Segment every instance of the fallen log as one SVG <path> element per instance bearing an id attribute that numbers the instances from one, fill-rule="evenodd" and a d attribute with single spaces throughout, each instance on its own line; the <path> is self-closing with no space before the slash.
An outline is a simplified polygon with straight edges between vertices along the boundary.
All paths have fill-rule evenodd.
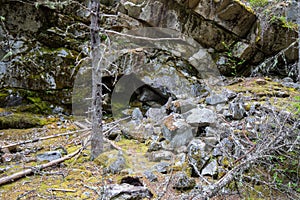
<path id="1" fill-rule="evenodd" d="M 80 129 L 82 130 L 78 130 L 64 133 L 58 134 L 42 137 L 29 140 L 23 141 L 16 143 L 11 144 L 3 146 L 0 146 L 0 150 L 3 149 L 7 148 L 9 149 L 13 147 L 21 145 L 30 143 L 34 143 L 40 141 L 54 138 L 64 136 L 75 134 L 81 132 L 89 131 L 91 129 Z"/>
<path id="2" fill-rule="evenodd" d="M 21 178 L 27 175 L 29 175 L 33 173 L 37 170 L 45 169 L 45 168 L 53 166 L 58 164 L 66 160 L 70 159 L 81 152 L 83 150 L 83 146 L 76 151 L 63 157 L 52 161 L 41 165 L 39 165 L 33 168 L 24 170 L 8 176 L 0 178 L 0 185 L 1 185 L 12 182 Z"/>

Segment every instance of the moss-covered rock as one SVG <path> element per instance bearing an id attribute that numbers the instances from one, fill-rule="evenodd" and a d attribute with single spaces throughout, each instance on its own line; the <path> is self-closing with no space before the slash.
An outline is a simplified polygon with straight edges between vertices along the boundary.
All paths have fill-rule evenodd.
<path id="1" fill-rule="evenodd" d="M 7 113 L 3 113 L 2 112 L 3 116 L 0 115 L 0 129 L 11 129 L 9 128 L 15 129 L 19 129 L 35 127 L 40 127 L 46 124 L 47 122 L 48 121 L 44 118 L 33 114 L 27 113 L 17 113 L 5 112 Z"/>

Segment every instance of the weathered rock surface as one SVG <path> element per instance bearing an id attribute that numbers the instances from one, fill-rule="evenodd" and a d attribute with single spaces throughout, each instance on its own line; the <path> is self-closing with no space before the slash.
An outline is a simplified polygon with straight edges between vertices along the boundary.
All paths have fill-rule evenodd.
<path id="1" fill-rule="evenodd" d="M 216 160 L 215 159 L 213 160 L 205 166 L 201 172 L 201 175 L 208 175 L 213 176 L 217 174 L 218 170 L 218 164 Z"/>
<path id="2" fill-rule="evenodd" d="M 109 173 L 115 174 L 120 172 L 127 167 L 128 164 L 123 154 L 122 153 L 115 150 L 113 151 L 108 151 L 101 154 L 96 158 L 95 162 L 100 165 L 105 167 L 105 171 Z"/>
<path id="3" fill-rule="evenodd" d="M 187 123 L 193 126 L 199 126 L 199 127 L 211 125 L 216 123 L 217 117 L 216 113 L 213 111 L 209 109 L 205 108 L 201 109 L 200 108 L 196 108 L 191 110 L 187 113 L 184 115 L 187 115 L 186 120 Z"/>
<path id="4" fill-rule="evenodd" d="M 149 171 L 146 171 L 143 173 L 148 180 L 152 182 L 154 182 L 158 180 L 157 177 L 153 172 Z"/>
<path id="5" fill-rule="evenodd" d="M 212 48 L 218 51 L 225 51 L 232 50 L 232 56 L 238 58 L 238 62 L 243 59 L 252 64 L 257 64 L 262 61 L 265 57 L 280 51 L 279 49 L 283 49 L 289 46 L 297 37 L 297 31 L 289 29 L 277 23 L 270 24 L 265 28 L 263 33 L 259 31 L 264 24 L 260 22 L 251 8 L 244 5 L 240 2 L 231 0 L 225 1 L 216 1 L 212 2 L 198 1 L 194 1 L 193 5 L 188 5 L 193 11 L 186 9 L 185 1 L 150 0 L 146 5 L 141 2 L 129 1 L 121 1 L 121 6 L 128 15 L 138 19 L 142 20 L 155 27 L 165 27 L 177 30 L 183 33 L 191 36 L 198 42 L 206 48 Z M 293 62 L 297 59 L 297 55 L 296 51 L 292 52 L 293 47 L 286 53 L 286 57 L 289 61 Z M 231 58 L 226 55 L 221 53 L 218 57 L 225 59 L 225 66 L 228 70 L 230 66 Z M 237 66 L 237 70 L 241 70 L 242 66 Z M 255 48 L 263 46 L 260 51 Z M 283 38 L 289 38 L 284 41 Z M 130 9 L 134 7 L 135 9 Z"/>
<path id="6" fill-rule="evenodd" d="M 142 142 L 150 138 L 154 133 L 154 128 L 152 124 L 150 123 L 144 123 L 139 121 L 133 120 L 126 123 L 121 126 L 121 130 L 124 136 L 130 139 L 135 139 Z"/>
<path id="7" fill-rule="evenodd" d="M 176 114 L 172 114 L 165 118 L 165 119 L 162 126 L 162 131 L 163 135 L 170 143 L 170 148 L 175 149 L 181 146 L 185 146 L 186 145 L 193 139 L 193 135 L 192 128 L 188 123 L 186 123 L 184 119 L 180 118 L 177 117 L 180 117 Z"/>
<path id="8" fill-rule="evenodd" d="M 163 107 L 159 108 L 149 108 L 146 113 L 147 118 L 148 118 L 154 121 L 155 122 L 161 122 L 162 119 L 167 116 L 166 111 L 167 110 Z"/>
<path id="9" fill-rule="evenodd" d="M 209 159 L 209 155 L 206 151 L 206 144 L 202 141 L 199 139 L 195 139 L 193 140 L 192 140 L 188 147 L 188 151 L 187 155 L 188 155 L 189 162 L 192 166 L 194 170 L 195 170 L 197 175 L 200 175 L 197 173 L 201 173 L 201 169 L 203 168 L 205 164 Z"/>
<path id="10" fill-rule="evenodd" d="M 192 189 L 196 184 L 195 180 L 193 178 L 189 178 L 184 172 L 176 172 L 178 173 L 174 174 L 172 182 L 172 187 L 178 190 L 185 190 Z"/>
<path id="11" fill-rule="evenodd" d="M 297 37 L 297 32 L 279 20 L 261 25 L 255 13 L 248 7 L 237 1 L 232 0 L 207 2 L 202 0 L 198 1 L 183 1 L 151 0 L 146 3 L 142 1 L 120 1 L 102 1 L 109 6 L 116 6 L 120 12 L 114 17 L 104 17 L 102 22 L 101 27 L 118 31 L 123 31 L 138 28 L 146 25 L 168 29 L 152 32 L 145 28 L 134 34 L 159 37 L 164 36 L 171 36 L 178 37 L 185 34 L 191 37 L 182 43 L 177 42 L 163 43 L 149 41 L 145 44 L 163 50 L 169 50 L 169 52 L 149 52 L 142 50 L 135 51 L 135 56 L 123 54 L 113 60 L 120 64 L 120 69 L 109 69 L 110 73 L 118 71 L 122 74 L 136 73 L 141 80 L 152 87 L 163 91 L 162 86 L 171 94 L 177 97 L 187 97 L 203 95 L 202 87 L 195 78 L 205 78 L 218 76 L 220 71 L 231 76 L 233 72 L 243 71 L 247 74 L 250 70 L 249 66 L 254 66 L 271 56 L 288 47 Z M 72 102 L 72 88 L 78 73 L 89 62 L 77 62 L 82 58 L 88 57 L 89 53 L 87 40 L 89 31 L 87 27 L 89 23 L 88 11 L 81 10 L 79 4 L 58 3 L 48 4 L 47 2 L 35 1 L 31 3 L 16 2 L 3 0 L 1 4 L 0 13 L 4 20 L 0 25 L 0 81 L 0 88 L 12 89 L 16 105 L 32 103 L 27 97 L 40 97 L 44 101 L 70 109 Z M 285 57 L 284 61 L 289 64 L 295 62 L 298 57 L 297 49 L 293 46 L 284 53 Z M 147 95 L 141 93 L 139 98 L 142 102 L 149 94 L 149 90 Z M 6 101 L 1 101 L 0 106 L 10 106 Z M 275 70 L 282 70 L 281 63 Z M 18 92 L 23 88 L 27 93 Z M 137 44 L 144 44 L 136 39 Z M 106 8 L 102 7 L 105 12 L 109 12 Z M 6 93 L 5 99 L 10 95 Z"/>
<path id="12" fill-rule="evenodd" d="M 197 107 L 197 103 L 196 99 L 193 99 L 190 98 L 186 99 L 179 99 L 175 101 L 172 102 L 172 106 L 171 108 L 174 112 L 179 113 L 184 113 L 192 109 Z"/>
<path id="13" fill-rule="evenodd" d="M 233 119 L 235 119 L 239 120 L 243 118 L 246 112 L 244 108 L 244 106 L 243 102 L 233 102 L 229 104 L 229 111 Z"/>
<path id="14" fill-rule="evenodd" d="M 223 95 L 221 94 L 213 94 L 207 97 L 206 98 L 206 103 L 209 105 L 215 105 L 225 103 L 229 100 Z"/>
<path id="15" fill-rule="evenodd" d="M 148 155 L 149 160 L 155 162 L 159 162 L 163 160 L 173 160 L 171 159 L 175 156 L 174 155 L 173 153 L 168 151 L 163 151 L 163 150 L 161 151 L 157 151 L 150 153 L 149 157 Z"/>
<path id="16" fill-rule="evenodd" d="M 36 157 L 38 161 L 52 161 L 58 159 L 62 157 L 61 153 L 58 151 L 48 151 L 50 152 L 46 152 L 42 154 L 38 154 Z"/>
<path id="17" fill-rule="evenodd" d="M 161 162 L 153 166 L 153 169 L 158 172 L 164 174 L 168 172 L 169 170 L 169 166 L 170 168 L 171 164 L 166 162 Z"/>
<path id="18" fill-rule="evenodd" d="M 134 186 L 129 184 L 123 183 L 125 184 L 119 184 L 121 185 L 115 184 L 107 185 L 104 189 L 104 193 L 102 198 L 106 200 L 120 199 L 124 200 L 137 199 L 142 199 L 146 198 L 150 199 L 153 195 L 150 190 L 145 187 L 141 186 Z"/>

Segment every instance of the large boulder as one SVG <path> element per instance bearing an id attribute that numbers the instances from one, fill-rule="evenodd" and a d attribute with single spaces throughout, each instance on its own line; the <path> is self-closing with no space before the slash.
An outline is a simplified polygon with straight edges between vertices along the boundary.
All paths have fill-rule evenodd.
<path id="1" fill-rule="evenodd" d="M 199 127 L 211 125 L 215 124 L 217 119 L 217 116 L 215 112 L 209 109 L 205 108 L 201 109 L 199 108 L 195 108 L 184 114 L 188 117 L 186 117 L 186 122 L 191 125 L 195 126 L 199 126 Z"/>
<path id="2" fill-rule="evenodd" d="M 186 146 L 193 138 L 193 133 L 192 128 L 189 124 L 185 122 L 185 120 L 181 118 L 178 114 L 171 114 L 163 121 L 162 130 L 163 135 L 170 143 L 169 145 L 171 149 L 179 148 L 181 146 Z"/>

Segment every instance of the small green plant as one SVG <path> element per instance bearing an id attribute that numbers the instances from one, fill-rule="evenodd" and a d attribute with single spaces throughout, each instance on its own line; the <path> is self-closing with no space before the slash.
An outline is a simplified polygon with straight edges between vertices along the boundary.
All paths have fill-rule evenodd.
<path id="1" fill-rule="evenodd" d="M 300 96 L 298 96 L 294 97 L 294 98 L 296 102 L 293 103 L 293 108 L 294 106 L 296 110 L 295 114 L 300 114 Z"/>
<path id="2" fill-rule="evenodd" d="M 237 58 L 233 55 L 232 48 L 224 42 L 222 42 L 222 43 L 226 50 L 227 50 L 225 54 L 226 54 L 227 61 L 226 64 L 231 70 L 231 75 L 236 76 L 237 76 L 237 71 L 238 67 L 244 64 L 245 60 L 240 60 L 242 59 Z"/>
<path id="3" fill-rule="evenodd" d="M 249 2 L 252 8 L 253 7 L 263 7 L 267 5 L 268 4 L 268 0 L 249 0 Z"/>
<path id="4" fill-rule="evenodd" d="M 298 26 L 297 24 L 293 22 L 287 21 L 287 18 L 284 16 L 272 16 L 270 20 L 270 23 L 280 23 L 282 26 L 283 27 L 290 29 L 297 30 Z"/>
<path id="5" fill-rule="evenodd" d="M 101 34 L 100 37 L 102 42 L 106 41 L 107 37 L 108 38 L 106 34 Z"/>

